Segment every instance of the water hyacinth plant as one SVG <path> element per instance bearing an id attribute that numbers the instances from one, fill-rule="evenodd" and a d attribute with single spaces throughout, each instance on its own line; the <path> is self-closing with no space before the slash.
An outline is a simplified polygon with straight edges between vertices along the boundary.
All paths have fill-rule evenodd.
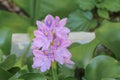
<path id="1" fill-rule="evenodd" d="M 61 21 L 57 15 L 55 18 L 51 15 L 50 14 L 46 16 L 44 22 L 38 21 L 36 23 L 38 27 L 38 29 L 34 31 L 35 38 L 33 39 L 32 50 L 34 56 L 33 60 L 33 64 L 32 67 L 38 69 L 40 69 L 41 72 L 44 72 L 50 69 L 50 67 L 55 67 L 56 65 L 56 63 L 63 64 L 73 65 L 74 63 L 75 62 L 71 61 L 71 57 L 72 57 L 71 53 L 68 51 L 67 46 L 68 48 L 71 44 L 71 42 L 68 38 L 68 35 L 70 31 L 69 29 L 65 27 L 67 20 L 67 18 L 63 18 Z M 53 77 L 53 80 L 57 80 L 57 78 L 55 77 Z M 53 76 L 57 74 L 56 73 L 54 74 L 53 75 Z"/>

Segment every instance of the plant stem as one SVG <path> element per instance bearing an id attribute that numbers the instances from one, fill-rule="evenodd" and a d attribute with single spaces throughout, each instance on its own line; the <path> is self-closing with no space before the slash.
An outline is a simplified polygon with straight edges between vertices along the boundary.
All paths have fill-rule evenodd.
<path id="1" fill-rule="evenodd" d="M 58 80 L 57 69 L 57 63 L 55 62 L 52 63 L 52 69 L 51 67 L 52 71 L 52 76 L 53 80 Z"/>

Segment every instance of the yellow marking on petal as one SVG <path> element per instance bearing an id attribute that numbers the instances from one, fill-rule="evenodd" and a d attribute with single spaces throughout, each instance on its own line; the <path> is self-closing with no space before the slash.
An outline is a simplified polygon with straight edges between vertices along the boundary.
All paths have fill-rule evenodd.
<path id="1" fill-rule="evenodd" d="M 56 27 L 58 26 L 58 22 L 55 23 Z"/>
<path id="2" fill-rule="evenodd" d="M 48 54 L 47 50 L 46 52 L 45 50 L 44 54 Z"/>
<path id="3" fill-rule="evenodd" d="M 54 45 L 54 41 L 52 41 L 50 45 L 52 45 L 50 46 Z"/>
<path id="4" fill-rule="evenodd" d="M 46 37 L 48 34 L 48 32 L 45 32 Z"/>
<path id="5" fill-rule="evenodd" d="M 57 46 L 60 46 L 60 42 L 59 43 L 58 41 Z"/>
<path id="6" fill-rule="evenodd" d="M 50 20 L 48 20 L 48 25 L 50 25 Z"/>

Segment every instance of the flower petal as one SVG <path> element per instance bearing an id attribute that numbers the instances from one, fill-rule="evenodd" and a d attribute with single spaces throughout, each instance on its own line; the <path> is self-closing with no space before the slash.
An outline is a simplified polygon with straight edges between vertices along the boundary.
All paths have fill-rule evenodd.
<path id="1" fill-rule="evenodd" d="M 67 18 L 63 18 L 59 23 L 59 27 L 64 27 L 65 26 L 67 22 Z"/>
<path id="2" fill-rule="evenodd" d="M 43 28 L 45 25 L 43 22 L 37 20 L 36 23 L 38 27 L 39 30 Z"/>
<path id="3" fill-rule="evenodd" d="M 45 24 L 49 27 L 51 27 L 52 23 L 53 25 L 54 17 L 52 15 L 48 14 L 45 18 L 44 23 L 45 21 Z"/>
<path id="4" fill-rule="evenodd" d="M 73 43 L 68 39 L 66 39 L 66 41 L 65 39 L 61 45 L 61 47 L 67 48 L 68 47 Z"/>

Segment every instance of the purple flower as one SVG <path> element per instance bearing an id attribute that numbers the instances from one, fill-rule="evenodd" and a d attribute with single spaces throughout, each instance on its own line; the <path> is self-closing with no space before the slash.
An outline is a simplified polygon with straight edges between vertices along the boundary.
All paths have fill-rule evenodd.
<path id="1" fill-rule="evenodd" d="M 55 18 L 51 15 L 50 15 L 46 16 L 46 17 L 44 21 L 44 23 L 40 21 L 37 21 L 36 23 L 38 27 L 38 28 L 39 29 L 34 31 L 35 38 L 33 39 L 33 43 L 31 49 L 32 47 L 34 57 L 33 59 L 33 63 L 32 67 L 35 68 L 40 69 L 41 72 L 44 72 L 50 69 L 51 63 L 55 61 L 61 64 L 66 64 L 70 65 L 74 64 L 74 62 L 70 60 L 72 56 L 70 52 L 68 51 L 67 46 L 68 48 L 71 44 L 71 42 L 68 38 L 68 34 L 70 31 L 69 29 L 65 27 L 65 26 L 67 22 L 67 18 L 62 19 L 61 21 L 57 15 Z"/>
<path id="2" fill-rule="evenodd" d="M 48 56 L 45 56 L 50 54 L 47 52 L 42 51 L 38 50 L 33 50 L 33 56 L 34 54 L 33 62 L 34 62 L 32 66 L 33 68 L 37 68 L 41 70 L 41 72 L 45 72 L 45 71 L 50 69 L 51 63 L 51 61 Z"/>
<path id="3" fill-rule="evenodd" d="M 38 28 L 39 29 L 34 31 L 35 39 L 34 37 L 33 42 L 32 49 L 36 49 L 34 48 L 40 49 L 42 46 L 43 51 L 44 49 L 48 49 L 50 45 L 51 41 L 52 43 L 53 37 L 53 36 L 49 28 L 43 23 L 39 21 L 37 21 Z"/>
<path id="4" fill-rule="evenodd" d="M 71 53 L 67 50 L 67 46 L 68 48 L 71 44 L 71 41 L 67 39 L 66 40 L 57 38 L 54 40 L 54 43 L 52 47 L 51 45 L 52 49 L 53 51 L 54 49 L 54 52 L 55 60 L 61 64 L 65 64 L 63 63 L 68 64 L 73 64 L 75 63 L 71 61 L 70 58 L 72 57 Z"/>
<path id="5" fill-rule="evenodd" d="M 60 19 L 57 15 L 55 18 L 55 29 L 54 27 L 55 31 L 55 34 L 59 37 L 64 39 L 68 38 L 67 35 L 68 37 L 68 33 L 71 31 L 66 27 L 64 27 L 67 22 L 67 18 L 63 18 L 61 21 Z"/>

